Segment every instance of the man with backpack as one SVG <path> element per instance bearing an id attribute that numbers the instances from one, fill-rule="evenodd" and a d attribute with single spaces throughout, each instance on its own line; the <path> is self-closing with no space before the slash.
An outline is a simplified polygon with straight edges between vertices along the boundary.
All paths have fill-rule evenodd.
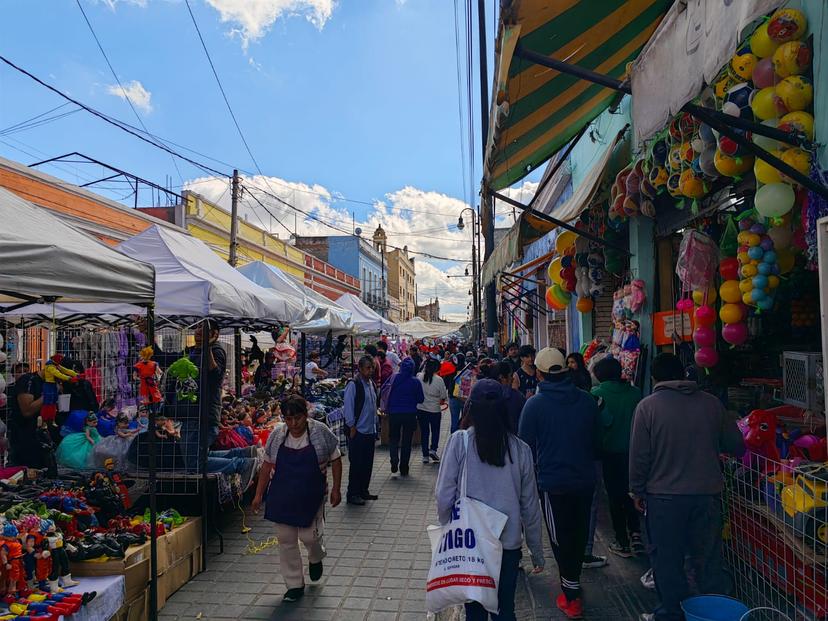
<path id="1" fill-rule="evenodd" d="M 358 372 L 354 378 L 346 387 L 344 395 L 344 415 L 348 438 L 348 452 L 350 463 L 349 478 L 346 503 L 354 505 L 365 505 L 366 500 L 376 500 L 378 496 L 368 492 L 373 467 L 376 433 L 377 392 L 372 379 L 374 372 L 374 359 L 370 356 L 363 356 L 358 362 Z"/>

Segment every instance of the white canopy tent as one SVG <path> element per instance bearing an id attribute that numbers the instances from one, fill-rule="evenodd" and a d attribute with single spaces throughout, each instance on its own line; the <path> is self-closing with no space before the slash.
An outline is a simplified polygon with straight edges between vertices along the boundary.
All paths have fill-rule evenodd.
<path id="1" fill-rule="evenodd" d="M 305 312 L 305 317 L 300 323 L 292 324 L 291 328 L 300 332 L 311 333 L 325 333 L 330 330 L 336 333 L 349 333 L 353 328 L 352 313 L 308 287 L 297 282 L 288 276 L 279 268 L 261 261 L 255 261 L 238 268 L 239 272 L 256 284 L 266 289 L 274 291 L 280 296 L 284 295 L 298 300 L 302 300 Z"/>
<path id="2" fill-rule="evenodd" d="M 151 304 L 155 297 L 155 277 L 153 267 L 141 258 L 137 260 L 126 256 L 64 222 L 47 210 L 38 207 L 7 190 L 0 188 L 0 297 L 1 313 L 21 304 L 53 297 L 62 302 Z"/>
<path id="3" fill-rule="evenodd" d="M 155 225 L 117 246 L 118 250 L 131 257 L 140 258 L 153 264 L 156 270 L 156 314 L 165 317 L 209 317 L 219 320 L 260 323 L 292 323 L 304 320 L 304 307 L 301 299 L 286 295 L 276 295 L 252 282 L 223 260 L 201 241 L 191 236 Z"/>
<path id="4" fill-rule="evenodd" d="M 430 338 L 438 338 L 445 337 L 454 333 L 458 332 L 462 324 L 458 323 L 428 322 L 419 317 L 415 317 L 410 320 L 398 325 L 400 334 L 409 336 L 415 339 Z"/>
<path id="5" fill-rule="evenodd" d="M 392 335 L 397 335 L 399 332 L 398 326 L 382 317 L 371 309 L 357 297 L 351 294 L 347 293 L 337 299 L 336 303 L 343 308 L 351 312 L 352 316 L 353 325 L 356 331 L 364 334 L 385 332 Z"/>

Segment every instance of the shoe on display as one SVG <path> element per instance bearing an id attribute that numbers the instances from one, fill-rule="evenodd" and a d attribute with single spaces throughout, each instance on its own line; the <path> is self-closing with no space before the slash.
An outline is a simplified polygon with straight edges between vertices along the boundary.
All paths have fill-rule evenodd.
<path id="1" fill-rule="evenodd" d="M 556 601 L 557 606 L 568 619 L 583 619 L 583 606 L 581 598 L 573 600 L 567 600 L 566 596 L 562 592 L 558 597 Z"/>
<path id="2" fill-rule="evenodd" d="M 630 558 L 634 556 L 634 555 L 629 546 L 624 546 L 617 542 L 612 542 L 608 547 L 609 551 L 620 557 L 625 558 Z"/>
<path id="3" fill-rule="evenodd" d="M 309 563 L 309 577 L 312 582 L 316 582 L 320 580 L 323 574 L 323 564 L 321 561 L 317 563 Z"/>
<path id="4" fill-rule="evenodd" d="M 586 569 L 597 568 L 605 567 L 608 563 L 607 557 L 596 555 L 589 554 L 591 555 L 585 555 L 582 562 L 582 568 Z"/>
<path id="5" fill-rule="evenodd" d="M 630 536 L 631 542 L 630 548 L 634 554 L 644 554 L 646 550 L 640 534 L 639 533 L 635 533 Z"/>
<path id="6" fill-rule="evenodd" d="M 59 578 L 59 583 L 61 587 L 68 588 L 78 586 L 80 582 L 73 580 L 71 574 L 67 574 Z"/>
<path id="7" fill-rule="evenodd" d="M 437 450 L 434 450 L 430 451 L 429 455 L 432 461 L 439 463 L 440 459 L 436 451 Z"/>
<path id="8" fill-rule="evenodd" d="M 304 593 L 304 587 L 288 589 L 283 598 L 283 602 L 291 603 L 299 601 L 303 597 Z"/>
<path id="9" fill-rule="evenodd" d="M 365 506 L 366 502 L 363 498 L 359 497 L 349 497 L 346 502 L 348 504 L 360 506 Z"/>

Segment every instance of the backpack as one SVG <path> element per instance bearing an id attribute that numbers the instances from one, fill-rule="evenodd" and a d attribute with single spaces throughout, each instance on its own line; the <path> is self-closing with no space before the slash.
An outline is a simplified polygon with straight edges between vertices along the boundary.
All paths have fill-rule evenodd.
<path id="1" fill-rule="evenodd" d="M 379 408 L 382 412 L 387 413 L 392 386 L 398 375 L 398 373 L 394 373 L 384 382 L 381 388 L 380 393 Z"/>

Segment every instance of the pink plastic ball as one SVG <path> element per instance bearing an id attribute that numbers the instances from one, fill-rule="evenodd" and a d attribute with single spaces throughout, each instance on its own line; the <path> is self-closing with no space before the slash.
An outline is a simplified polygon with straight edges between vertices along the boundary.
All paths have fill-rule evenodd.
<path id="1" fill-rule="evenodd" d="M 683 298 L 678 301 L 676 305 L 676 309 L 680 312 L 688 312 L 693 310 L 694 304 L 691 298 Z"/>
<path id="2" fill-rule="evenodd" d="M 714 347 L 716 340 L 715 332 L 712 327 L 700 326 L 693 331 L 693 341 L 698 348 L 705 348 Z"/>
<path id="3" fill-rule="evenodd" d="M 743 323 L 726 324 L 722 329 L 722 336 L 725 341 L 730 344 L 736 346 L 740 345 L 747 341 L 748 337 L 748 331 L 747 324 Z"/>
<path id="4" fill-rule="evenodd" d="M 704 347 L 697 350 L 694 357 L 696 363 L 699 367 L 706 368 L 714 367 L 719 362 L 719 356 L 717 351 L 711 347 Z"/>
<path id="5" fill-rule="evenodd" d="M 696 309 L 695 314 L 695 322 L 696 326 L 711 327 L 716 323 L 716 312 L 710 305 L 704 305 Z"/>

